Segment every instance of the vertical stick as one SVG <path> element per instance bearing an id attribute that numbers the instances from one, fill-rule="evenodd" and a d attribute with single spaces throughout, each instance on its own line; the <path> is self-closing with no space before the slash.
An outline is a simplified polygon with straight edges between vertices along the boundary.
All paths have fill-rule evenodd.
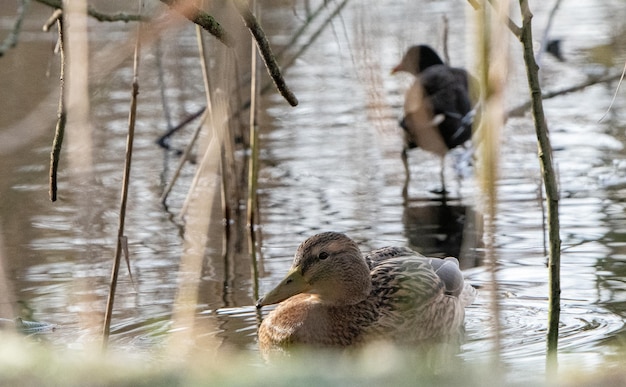
<path id="1" fill-rule="evenodd" d="M 546 368 L 549 377 L 555 376 L 558 365 L 557 355 L 560 312 L 560 231 L 558 210 L 559 202 L 559 197 L 557 181 L 552 159 L 552 150 L 543 108 L 538 72 L 538 66 L 535 60 L 533 49 L 533 41 L 531 20 L 533 16 L 529 8 L 528 0 L 520 0 L 520 10 L 523 18 L 520 39 L 523 46 L 523 53 L 532 103 L 531 104 L 532 113 L 538 141 L 538 154 L 546 192 L 549 245 L 549 300 Z"/>
<path id="2" fill-rule="evenodd" d="M 247 220 L 249 231 L 249 249 L 251 256 L 251 272 L 254 285 L 254 299 L 258 299 L 258 270 L 256 256 L 255 229 L 257 205 L 258 162 L 259 156 L 259 148 L 258 127 L 256 122 L 257 96 L 257 55 L 254 41 L 252 41 L 251 48 L 251 70 L 250 93 L 250 120 L 249 124 L 250 130 L 250 140 L 251 154 L 249 159 L 248 178 Z M 257 10 L 256 1 L 252 0 L 252 8 Z"/>
<path id="3" fill-rule="evenodd" d="M 112 313 L 122 252 L 124 248 L 123 243 L 125 239 L 124 233 L 124 229 L 127 201 L 131 166 L 135 127 L 137 106 L 137 97 L 139 93 L 138 73 L 139 61 L 139 53 L 141 46 L 141 23 L 138 22 L 136 42 L 134 53 L 133 76 L 131 100 L 129 115 L 129 126 L 126 145 L 125 163 L 120 204 L 119 222 L 114 260 L 114 264 L 112 270 L 109 293 L 106 307 L 103 334 L 103 348 L 106 349 L 110 333 L 111 317 Z M 140 14 L 142 9 L 142 3 L 140 0 Z"/>
<path id="4" fill-rule="evenodd" d="M 60 68 L 59 101 L 57 113 L 57 121 L 50 158 L 49 183 L 49 197 L 52 202 L 57 201 L 57 174 L 59 161 L 64 135 L 67 116 L 64 102 L 65 96 L 65 58 L 64 35 L 64 29 L 63 18 L 60 10 L 55 11 L 58 31 L 58 44 L 60 59 Z"/>

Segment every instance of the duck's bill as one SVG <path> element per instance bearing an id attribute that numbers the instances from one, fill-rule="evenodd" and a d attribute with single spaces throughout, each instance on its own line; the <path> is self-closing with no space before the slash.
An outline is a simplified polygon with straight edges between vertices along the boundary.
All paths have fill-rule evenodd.
<path id="1" fill-rule="evenodd" d="M 291 269 L 285 278 L 273 289 L 257 301 L 256 307 L 259 308 L 263 306 L 269 305 L 281 302 L 289 298 L 290 297 L 310 290 L 310 286 L 304 279 L 298 267 L 296 267 Z"/>

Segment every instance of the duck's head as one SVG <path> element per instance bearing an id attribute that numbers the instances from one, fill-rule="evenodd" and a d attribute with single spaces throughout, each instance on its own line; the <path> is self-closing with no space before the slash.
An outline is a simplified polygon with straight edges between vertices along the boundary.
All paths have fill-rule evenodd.
<path id="1" fill-rule="evenodd" d="M 400 63 L 393 68 L 391 72 L 393 74 L 400 72 L 407 72 L 416 75 L 433 65 L 444 64 L 444 63 L 436 52 L 428 45 L 417 45 L 409 48 L 404 55 Z"/>
<path id="2" fill-rule="evenodd" d="M 344 305 L 355 304 L 365 299 L 369 294 L 371 287 L 370 271 L 358 247 L 354 241 L 343 234 L 334 232 L 325 232 L 310 237 L 299 246 L 295 255 L 293 265 L 284 279 L 272 290 L 256 302 L 258 307 L 278 303 L 298 294 L 304 293 L 316 296 L 321 302 L 333 305 Z"/>

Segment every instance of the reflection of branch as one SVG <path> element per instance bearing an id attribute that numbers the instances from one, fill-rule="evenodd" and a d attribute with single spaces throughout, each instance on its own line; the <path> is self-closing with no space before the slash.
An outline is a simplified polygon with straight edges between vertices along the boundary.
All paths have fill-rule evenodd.
<path id="1" fill-rule="evenodd" d="M 18 37 L 22 22 L 24 18 L 27 8 L 28 4 L 28 0 L 22 0 L 19 4 L 17 10 L 17 16 L 12 30 L 0 45 L 0 57 L 2 57 L 7 50 L 16 46 Z"/>
<path id="2" fill-rule="evenodd" d="M 560 6 L 561 0 L 556 0 L 554 5 L 549 15 L 548 21 L 543 34 L 542 39 L 540 43 L 540 49 L 537 55 L 536 61 L 539 66 L 541 65 L 541 61 L 543 52 L 546 51 L 547 44 L 548 40 L 548 36 L 555 16 L 559 6 Z"/>
<path id="3" fill-rule="evenodd" d="M 298 100 L 288 87 L 285 82 L 264 32 L 255 17 L 250 10 L 246 0 L 234 0 L 234 3 L 237 9 L 254 38 L 256 42 L 267 69 L 281 95 L 287 100 L 290 105 L 295 106 L 298 104 Z"/>
<path id="4" fill-rule="evenodd" d="M 129 14 L 121 12 L 114 14 L 108 14 L 102 13 L 98 11 L 92 6 L 88 5 L 88 9 L 87 11 L 88 15 L 100 21 L 113 22 L 121 21 L 126 22 L 135 21 L 146 20 L 148 19 L 144 17 L 136 14 Z M 62 0 L 34 0 L 36 1 L 54 8 L 63 9 Z"/>
<path id="5" fill-rule="evenodd" d="M 549 99 L 555 97 L 569 93 L 579 91 L 587 87 L 600 83 L 606 83 L 614 81 L 620 79 L 622 73 L 614 74 L 599 77 L 593 77 L 582 83 L 562 89 L 544 93 L 542 95 L 543 100 Z M 531 103 L 532 102 L 528 101 L 515 107 L 511 109 L 507 112 L 507 117 L 514 116 L 520 116 L 531 107 Z"/>

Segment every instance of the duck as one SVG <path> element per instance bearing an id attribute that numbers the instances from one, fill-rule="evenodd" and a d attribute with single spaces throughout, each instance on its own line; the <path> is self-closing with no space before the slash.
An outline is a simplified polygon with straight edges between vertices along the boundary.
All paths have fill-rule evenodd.
<path id="1" fill-rule="evenodd" d="M 372 341 L 384 341 L 405 345 L 460 337 L 463 331 L 465 307 L 472 303 L 476 295 L 476 289 L 465 282 L 457 259 L 450 257 L 444 259 L 425 257 L 407 247 L 384 247 L 363 255 L 356 242 L 341 232 L 324 232 L 309 237 L 297 248 L 291 268 L 282 281 L 257 301 L 256 308 L 279 304 L 263 320 L 258 329 L 259 348 L 265 356 L 274 352 L 286 352 L 299 347 L 342 349 L 361 346 Z"/>
<path id="2" fill-rule="evenodd" d="M 462 68 L 458 68 L 447 66 L 433 48 L 427 45 L 415 45 L 407 50 L 399 63 L 392 69 L 391 73 L 407 72 L 415 76 L 416 80 L 406 92 L 404 106 L 404 116 L 400 123 L 404 133 L 404 146 L 402 152 L 402 160 L 406 175 L 403 193 L 406 199 L 410 175 L 407 152 L 411 149 L 418 147 L 435 154 L 440 157 L 441 163 L 440 175 L 441 181 L 441 192 L 445 195 L 444 162 L 448 151 L 467 142 L 472 137 L 472 128 L 477 109 L 479 96 L 478 81 Z"/>

